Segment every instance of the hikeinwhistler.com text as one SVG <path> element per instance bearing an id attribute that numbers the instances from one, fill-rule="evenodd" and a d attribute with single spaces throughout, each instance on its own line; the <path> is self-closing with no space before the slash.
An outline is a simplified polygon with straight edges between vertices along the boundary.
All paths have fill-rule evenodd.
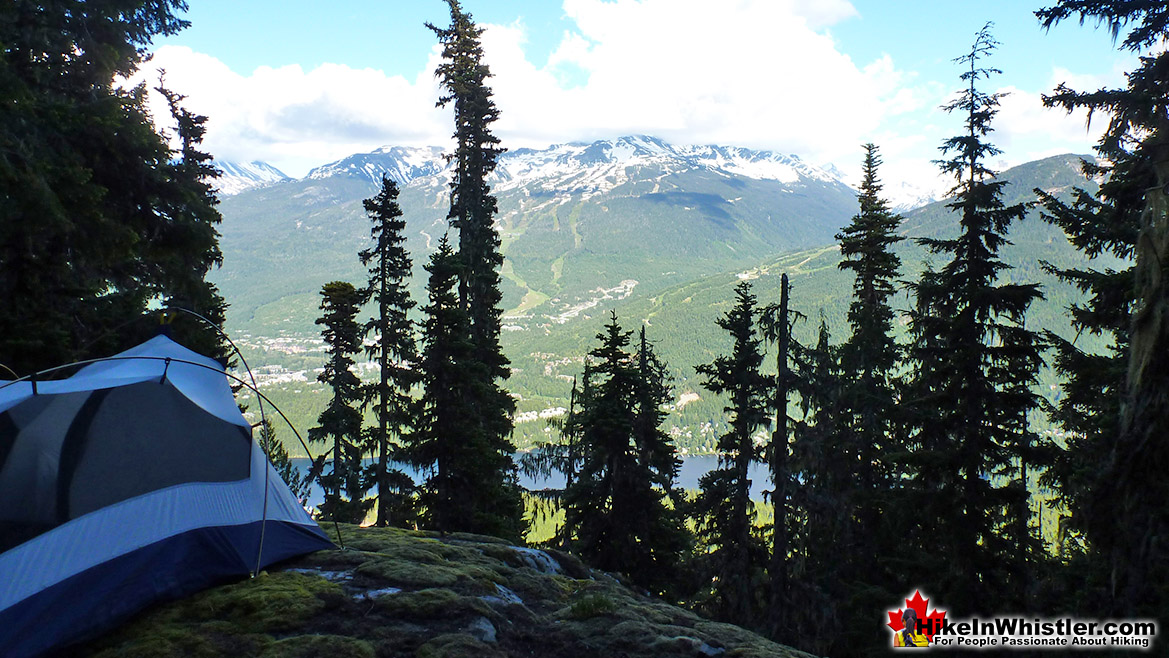
<path id="1" fill-rule="evenodd" d="M 1005 616 L 985 619 L 919 621 L 920 628 L 934 634 L 932 646 L 936 648 L 987 649 L 1070 649 L 1147 650 L 1152 648 L 1157 632 L 1157 623 L 1152 620 L 1088 620 L 1068 618 L 1030 618 Z"/>

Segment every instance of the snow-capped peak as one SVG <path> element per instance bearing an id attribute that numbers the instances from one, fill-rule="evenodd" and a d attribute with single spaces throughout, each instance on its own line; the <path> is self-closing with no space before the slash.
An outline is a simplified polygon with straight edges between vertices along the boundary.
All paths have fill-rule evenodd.
<path id="1" fill-rule="evenodd" d="M 354 176 L 368 179 L 379 186 L 383 173 L 401 185 L 405 185 L 417 178 L 437 174 L 446 167 L 442 147 L 416 147 L 384 146 L 370 153 L 352 155 L 339 161 L 324 165 L 309 171 L 308 178 L 321 179 L 339 175 Z"/>
<path id="2" fill-rule="evenodd" d="M 521 148 L 507 151 L 500 156 L 496 170 L 489 181 L 493 188 L 500 191 L 533 185 L 548 192 L 590 195 L 607 191 L 629 180 L 633 168 L 651 166 L 666 174 L 705 169 L 723 174 L 795 185 L 807 180 L 842 184 L 840 173 L 809 165 L 796 156 L 737 147 L 711 145 L 697 146 L 675 146 L 651 136 L 634 135 L 607 140 L 558 144 L 541 149 Z M 319 179 L 335 176 L 353 176 L 379 183 L 383 172 L 404 186 L 413 181 L 447 173 L 448 167 L 440 147 L 395 147 L 381 147 L 370 153 L 358 154 L 312 170 L 308 178 Z"/>
<path id="3" fill-rule="evenodd" d="M 254 161 L 246 163 L 240 163 L 229 161 L 215 161 L 214 165 L 221 171 L 221 176 L 213 183 L 221 196 L 229 196 L 254 188 L 263 187 L 290 179 L 288 176 L 270 164 L 260 161 Z"/>

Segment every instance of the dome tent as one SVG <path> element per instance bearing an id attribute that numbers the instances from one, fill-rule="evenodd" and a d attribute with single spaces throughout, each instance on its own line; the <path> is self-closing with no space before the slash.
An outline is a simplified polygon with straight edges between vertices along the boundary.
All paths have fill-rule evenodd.
<path id="1" fill-rule="evenodd" d="M 333 546 L 273 469 L 237 407 L 222 366 L 160 335 L 134 348 L 84 367 L 71 377 L 56 381 L 0 382 L 0 655 L 31 656 L 98 634 L 155 601 L 177 598 L 230 578 L 247 575 L 275 561 Z"/>

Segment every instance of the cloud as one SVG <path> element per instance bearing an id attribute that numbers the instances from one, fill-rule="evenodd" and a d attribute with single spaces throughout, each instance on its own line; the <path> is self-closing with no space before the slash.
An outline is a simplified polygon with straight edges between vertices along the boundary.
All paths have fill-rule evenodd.
<path id="1" fill-rule="evenodd" d="M 841 52 L 823 28 L 857 14 L 847 0 L 735 0 L 714 5 L 704 0 L 564 0 L 564 14 L 575 28 L 566 32 L 544 66 L 536 66 L 527 56 L 524 24 L 486 25 L 484 48 L 501 117 L 495 129 L 508 146 L 530 146 L 647 132 L 680 143 L 726 143 L 794 152 L 817 163 L 853 155 L 865 135 L 877 129 L 885 115 L 910 111 L 922 104 L 922 95 L 910 86 L 912 77 L 896 69 L 888 56 L 862 69 Z M 262 67 L 248 73 L 234 72 L 216 58 L 183 47 L 163 46 L 138 78 L 152 80 L 155 69 L 166 68 L 170 86 L 187 96 L 189 109 L 211 116 L 206 147 L 222 159 L 264 159 L 300 174 L 310 165 L 386 144 L 446 144 L 451 131 L 447 114 L 433 107 L 439 91 L 433 73 L 439 52 L 436 45 L 426 68 L 412 78 L 328 63 L 307 72 L 298 66 Z"/>
<path id="2" fill-rule="evenodd" d="M 494 130 L 510 148 L 645 133 L 677 143 L 720 143 L 794 153 L 814 163 L 834 162 L 847 173 L 859 173 L 860 144 L 871 140 L 883 148 L 886 181 L 934 187 L 938 143 L 960 129 L 961 121 L 936 110 L 954 87 L 900 68 L 889 54 L 861 64 L 848 57 L 826 28 L 858 14 L 847 0 L 614 0 L 562 0 L 567 29 L 542 65 L 529 56 L 528 29 L 523 22 L 486 26 L 483 43 L 500 118 Z M 188 96 L 188 108 L 211 117 L 205 147 L 222 160 L 266 160 L 294 175 L 303 175 L 310 167 L 385 145 L 447 145 L 452 131 L 449 111 L 434 108 L 440 91 L 433 72 L 440 58 L 436 43 L 423 70 L 402 75 L 329 63 L 307 71 L 296 65 L 237 73 L 212 56 L 176 46 L 162 46 L 138 79 L 154 80 L 156 68 L 166 68 L 170 87 Z M 1012 89 L 996 122 L 995 140 L 1012 164 L 1069 149 L 1052 143 L 1091 145 L 1081 119 L 1042 109 L 1037 92 Z M 1056 69 L 1051 75 L 1080 85 L 1097 81 Z"/>
<path id="3" fill-rule="evenodd" d="M 1011 166 L 1044 157 L 1066 153 L 1071 149 L 1081 154 L 1088 153 L 1092 144 L 1099 139 L 1106 122 L 1095 120 L 1087 126 L 1087 112 L 1079 111 L 1069 114 L 1061 109 L 1043 107 L 1041 94 L 1006 86 L 999 91 L 1008 95 L 1001 99 L 1000 110 L 994 122 L 995 131 L 990 137 L 992 142 L 1003 151 L 1001 158 L 1004 163 Z"/>
<path id="4" fill-rule="evenodd" d="M 419 74 L 413 81 L 372 69 L 357 69 L 329 63 L 307 72 L 295 65 L 277 68 L 260 67 L 247 76 L 236 73 L 214 57 L 179 46 L 165 46 L 157 50 L 150 62 L 130 80 L 131 84 L 143 81 L 155 87 L 160 69 L 166 71 L 167 86 L 188 97 L 183 104 L 190 110 L 209 117 L 205 148 L 221 160 L 265 160 L 299 176 L 310 167 L 384 144 L 418 145 L 444 143 L 443 134 L 450 132 L 449 112 L 434 108 L 439 89 L 431 74 Z M 159 96 L 151 95 L 151 110 L 157 122 L 166 125 L 167 111 Z"/>

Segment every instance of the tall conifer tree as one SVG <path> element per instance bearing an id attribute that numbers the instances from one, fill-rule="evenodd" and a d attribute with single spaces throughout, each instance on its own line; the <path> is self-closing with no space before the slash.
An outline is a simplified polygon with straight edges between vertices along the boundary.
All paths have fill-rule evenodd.
<path id="1" fill-rule="evenodd" d="M 322 517 L 352 523 L 361 523 L 373 502 L 364 498 L 370 484 L 367 472 L 363 465 L 364 452 L 361 437 L 362 416 L 357 407 L 363 397 L 359 378 L 352 372 L 354 357 L 361 349 L 360 328 L 355 319 L 361 305 L 361 296 L 351 283 L 335 281 L 324 285 L 322 289 L 321 316 L 315 323 L 322 325 L 322 337 L 326 345 L 327 362 L 318 380 L 331 390 L 331 398 L 318 419 L 318 426 L 308 430 L 309 441 L 332 442 L 332 473 L 322 479 L 326 497 L 321 506 Z"/>
<path id="2" fill-rule="evenodd" d="M 478 493 L 478 510 L 474 524 L 461 530 L 501 534 L 518 539 L 524 533 L 523 503 L 512 456 L 516 448 L 510 439 L 515 402 L 500 383 L 510 376 L 509 362 L 501 350 L 500 339 L 502 314 L 499 270 L 503 263 L 499 236 L 493 224 L 498 205 L 486 182 L 503 150 L 490 128 L 499 115 L 486 80 L 491 76 L 487 65 L 482 62 L 481 29 L 462 8 L 457 0 L 448 0 L 452 25 L 447 29 L 428 24 L 443 46 L 443 60 L 436 72 L 445 90 L 438 106 L 453 106 L 455 123 L 455 152 L 449 157 L 453 165 L 448 221 L 459 232 L 458 255 L 460 262 L 458 301 L 467 315 L 472 355 L 463 367 L 467 400 L 465 421 L 480 438 L 473 444 L 486 452 L 470 460 L 480 472 L 474 476 L 486 485 Z"/>
<path id="3" fill-rule="evenodd" d="M 827 325 L 822 321 L 819 343 L 798 360 L 804 365 L 799 377 L 803 417 L 796 442 L 800 494 L 807 500 L 808 522 L 801 535 L 805 577 L 823 599 L 814 616 L 799 626 L 818 625 L 823 631 L 813 633 L 823 644 L 810 650 L 828 654 L 854 654 L 878 640 L 864 626 L 848 625 L 841 633 L 830 630 L 839 620 L 851 618 L 898 596 L 897 575 L 882 568 L 902 544 L 905 528 L 892 502 L 898 458 L 902 450 L 897 440 L 899 350 L 893 339 L 893 311 L 891 304 L 901 260 L 891 249 L 904 238 L 896 233 L 901 220 L 882 197 L 878 169 L 881 163 L 876 145 L 864 144 L 863 176 L 858 196 L 859 212 L 837 237 L 841 246 L 840 269 L 854 273 L 853 293 L 847 316 L 852 335 L 838 347 L 829 346 Z"/>
<path id="4" fill-rule="evenodd" d="M 980 65 L 996 47 L 987 25 L 977 35 L 970 52 L 956 61 L 969 67 L 960 77 L 967 85 L 945 109 L 964 113 L 965 132 L 944 142 L 939 166 L 956 181 L 948 207 L 958 214 L 959 236 L 951 239 L 919 239 L 931 252 L 951 258 L 939 271 L 927 270 L 913 287 L 917 302 L 910 315 L 912 378 L 907 392 L 915 431 L 910 462 L 917 494 L 911 513 L 919 520 L 919 560 L 939 596 L 958 609 L 984 612 L 995 606 L 1022 607 L 1029 557 L 1039 545 L 1026 520 L 1028 484 L 1020 481 L 1023 464 L 1035 458 L 1031 451 L 1036 441 L 1026 418 L 1039 402 L 1032 388 L 1042 361 L 1039 338 L 1023 326 L 1029 305 L 1041 296 L 1036 284 L 1000 283 L 1003 271 L 1011 269 L 998 256 L 1010 224 L 1024 217 L 1024 206 L 1005 206 L 1000 198 L 1005 181 L 996 180 L 984 160 L 1000 152 L 986 140 L 1001 95 L 981 92 L 978 84 L 999 71 Z"/>
<path id="5" fill-rule="evenodd" d="M 693 511 L 698 518 L 699 536 L 709 548 L 706 567 L 712 586 L 707 606 L 717 617 L 743 625 L 758 625 L 765 601 L 760 587 L 767 559 L 767 550 L 754 528 L 755 506 L 750 497 L 749 467 L 762 455 L 754 436 L 768 425 L 768 411 L 771 406 L 771 383 L 760 371 L 764 357 L 761 340 L 756 331 L 759 310 L 749 282 L 744 280 L 735 289 L 735 307 L 715 321 L 732 339 L 731 353 L 696 367 L 698 374 L 705 376 L 703 385 L 707 390 L 726 397 L 725 413 L 729 414 L 728 429 L 719 439 L 719 466 L 701 478 L 699 496 Z"/>
<path id="6" fill-rule="evenodd" d="M 660 426 L 665 414 L 661 408 L 671 397 L 664 364 L 655 356 L 642 328 L 639 352 L 629 353 L 630 333 L 622 331 L 615 314 L 597 337 L 600 344 L 590 352 L 583 377 L 584 386 L 580 394 L 570 430 L 574 435 L 579 470 L 573 473 L 562 498 L 566 519 L 559 538 L 599 568 L 627 574 L 634 582 L 662 593 L 677 581 L 677 568 L 686 544 L 686 533 L 679 512 L 668 505 L 678 464 L 674 450 Z"/>
<path id="7" fill-rule="evenodd" d="M 154 35 L 173 35 L 188 25 L 176 15 L 186 6 L 177 0 L 134 0 L 117 3 L 71 2 L 0 2 L 0 87 L 4 101 L 0 106 L 0 246 L 0 363 L 22 375 L 75 360 L 120 351 L 152 335 L 157 325 L 146 309 L 156 300 L 194 310 L 216 322 L 222 322 L 223 301 L 204 276 L 221 261 L 216 226 L 220 221 L 211 187 L 215 173 L 199 148 L 205 118 L 182 110 L 178 94 L 167 95 L 181 147 L 174 152 L 154 126 L 146 108 L 147 86 L 124 88 L 114 83 L 135 73 Z M 174 326 L 175 337 L 201 353 L 227 355 L 217 332 L 200 323 L 182 322 Z"/>
<path id="8" fill-rule="evenodd" d="M 1046 28 L 1072 17 L 1107 25 L 1114 40 L 1127 28 L 1121 48 L 1142 55 L 1138 68 L 1127 75 L 1127 87 L 1079 93 L 1062 85 L 1044 102 L 1068 109 L 1082 108 L 1111 115 L 1098 149 L 1106 158 L 1118 157 L 1117 165 L 1133 179 L 1117 209 L 1130 218 L 1141 204 L 1134 199 L 1142 183 L 1155 182 L 1145 190 L 1134 251 L 1132 322 L 1129 329 L 1127 368 L 1120 429 L 1111 442 L 1106 437 L 1090 456 L 1107 455 L 1102 464 L 1081 463 L 1080 469 L 1100 468 L 1100 476 L 1092 482 L 1083 502 L 1090 503 L 1085 513 L 1090 542 L 1106 561 L 1114 613 L 1162 617 L 1169 611 L 1169 589 L 1164 584 L 1169 576 L 1169 551 L 1164 538 L 1169 535 L 1169 515 L 1165 503 L 1169 490 L 1163 470 L 1169 461 L 1169 311 L 1169 225 L 1165 220 L 1169 210 L 1169 54 L 1162 46 L 1169 35 L 1169 6 L 1159 2 L 1125 2 L 1118 0 L 1063 0 L 1036 13 Z M 1117 229 L 1131 231 L 1131 223 L 1122 220 Z M 1121 308 L 1127 297 L 1115 301 Z"/>
<path id="9" fill-rule="evenodd" d="M 789 397 L 793 389 L 793 379 L 789 364 L 792 351 L 791 331 L 793 315 L 789 307 L 790 287 L 787 273 L 780 276 L 780 299 L 778 305 L 767 305 L 760 314 L 761 333 L 764 338 L 777 344 L 776 372 L 773 384 L 772 409 L 775 419 L 766 454 L 773 487 L 770 498 L 773 505 L 772 544 L 768 570 L 769 588 L 767 630 L 772 638 L 785 638 L 791 630 L 792 613 L 789 572 L 790 527 L 798 521 L 790 511 L 791 485 Z"/>
<path id="10" fill-rule="evenodd" d="M 1057 351 L 1052 365 L 1063 377 L 1060 400 L 1052 413 L 1052 420 L 1065 430 L 1065 448 L 1058 451 L 1043 480 L 1057 490 L 1061 505 L 1071 516 L 1061 519 L 1057 540 L 1062 554 L 1076 561 L 1080 584 L 1091 579 L 1096 587 L 1078 585 L 1063 595 L 1080 598 L 1086 605 L 1099 600 L 1106 586 L 1104 568 L 1090 570 L 1082 559 L 1095 554 L 1088 542 L 1087 527 L 1088 513 L 1095 503 L 1096 487 L 1121 423 L 1121 410 L 1125 394 L 1131 314 L 1135 301 L 1133 266 L 1118 269 L 1093 267 L 1061 269 L 1045 264 L 1046 268 L 1087 295 L 1087 301 L 1070 306 L 1071 325 L 1078 333 L 1101 336 L 1109 346 L 1104 353 L 1088 353 L 1074 343 L 1049 332 L 1047 338 Z M 1111 256 L 1128 261 L 1132 258 L 1145 205 L 1144 192 L 1155 184 L 1155 177 L 1147 160 L 1127 152 L 1111 153 L 1099 164 L 1085 162 L 1082 169 L 1088 178 L 1104 178 L 1096 194 L 1077 187 L 1069 203 L 1042 190 L 1035 190 L 1044 209 L 1043 219 L 1063 229 L 1072 245 L 1090 257 Z"/>
<path id="11" fill-rule="evenodd" d="M 428 304 L 423 307 L 422 346 L 419 364 L 423 390 L 416 431 L 406 438 L 403 453 L 405 461 L 430 473 L 420 490 L 423 524 L 441 531 L 453 531 L 467 526 L 476 512 L 471 506 L 478 493 L 471 488 L 473 482 L 464 480 L 463 473 L 475 468 L 475 442 L 479 437 L 466 423 L 469 402 L 466 392 L 467 381 L 462 367 L 474 351 L 469 339 L 467 314 L 458 302 L 457 289 L 461 264 L 445 234 L 425 267 L 428 273 Z"/>
<path id="12" fill-rule="evenodd" d="M 366 347 L 367 355 L 377 362 L 379 379 L 364 388 L 365 402 L 373 404 L 377 425 L 368 431 L 378 458 L 375 470 L 379 498 L 376 525 L 400 524 L 401 519 L 390 520 L 390 510 L 410 508 L 408 501 L 391 499 L 406 493 L 391 483 L 405 484 L 406 475 L 390 465 L 395 447 L 412 428 L 416 413 L 411 390 L 419 379 L 415 369 L 417 357 L 413 326 L 407 314 L 414 305 L 407 288 L 412 262 L 404 246 L 406 225 L 397 199 L 399 192 L 396 182 L 383 175 L 381 191 L 372 198 L 364 200 L 363 205 L 373 224 L 371 233 L 375 245 L 359 253 L 362 264 L 369 267 L 369 282 L 361 292 L 364 301 L 371 300 L 376 304 L 376 314 L 363 327 L 364 336 L 374 338 Z"/>

